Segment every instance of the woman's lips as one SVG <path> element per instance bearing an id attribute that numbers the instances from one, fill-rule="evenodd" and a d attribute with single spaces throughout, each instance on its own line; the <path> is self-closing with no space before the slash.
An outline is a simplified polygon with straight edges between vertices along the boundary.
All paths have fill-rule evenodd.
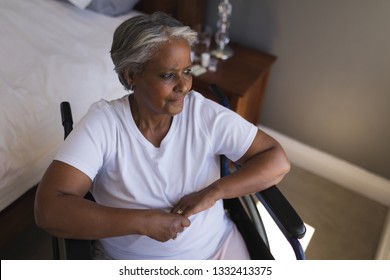
<path id="1" fill-rule="evenodd" d="M 178 104 L 183 104 L 184 100 L 184 96 L 179 96 L 181 97 L 177 97 L 170 99 L 170 102 Z"/>

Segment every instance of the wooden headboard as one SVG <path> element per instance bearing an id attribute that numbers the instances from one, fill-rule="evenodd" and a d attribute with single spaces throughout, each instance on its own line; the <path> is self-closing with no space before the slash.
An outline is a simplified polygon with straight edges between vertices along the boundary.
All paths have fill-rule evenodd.
<path id="1" fill-rule="evenodd" d="M 192 27 L 196 24 L 203 23 L 204 19 L 205 11 L 205 0 L 141 0 L 134 8 L 138 10 L 147 13 L 151 13 L 157 11 L 162 11 L 174 17 L 179 20 L 186 25 Z"/>

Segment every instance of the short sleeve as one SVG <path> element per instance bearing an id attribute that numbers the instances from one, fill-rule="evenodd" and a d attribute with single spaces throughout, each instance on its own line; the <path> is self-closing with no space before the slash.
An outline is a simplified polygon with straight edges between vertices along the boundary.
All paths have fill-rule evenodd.
<path id="1" fill-rule="evenodd" d="M 92 180 L 93 180 L 105 161 L 109 156 L 111 152 L 110 147 L 113 139 L 111 138 L 115 136 L 115 127 L 114 122 L 110 116 L 108 105 L 105 104 L 105 101 L 100 101 L 92 106 L 88 112 L 80 121 L 72 132 L 68 136 L 60 148 L 54 159 L 60 161 L 64 162 L 76 168 L 88 176 Z"/>
<path id="2" fill-rule="evenodd" d="M 206 130 L 212 149 L 215 154 L 223 154 L 233 161 L 237 161 L 246 153 L 253 141 L 257 133 L 258 129 L 256 126 L 245 119 L 235 112 L 212 101 L 205 99 L 204 98 L 200 116 L 202 124 Z"/>

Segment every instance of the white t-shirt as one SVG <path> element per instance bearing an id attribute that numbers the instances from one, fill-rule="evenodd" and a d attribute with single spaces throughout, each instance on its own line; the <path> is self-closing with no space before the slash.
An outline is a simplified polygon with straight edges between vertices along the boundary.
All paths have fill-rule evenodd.
<path id="1" fill-rule="evenodd" d="M 170 129 L 159 147 L 155 147 L 144 137 L 135 124 L 131 112 L 128 95 L 110 102 L 102 100 L 94 104 L 68 137 L 55 158 L 73 166 L 86 174 L 93 180 L 92 193 L 97 203 L 109 206 L 138 209 L 161 209 L 169 212 L 183 196 L 203 189 L 220 177 L 219 155 L 224 154 L 234 162 L 242 157 L 252 143 L 258 128 L 234 112 L 204 97 L 193 90 L 185 98 L 183 110 L 180 114 L 174 116 Z M 190 217 L 191 225 L 174 240 L 159 242 L 146 236 L 134 235 L 102 239 L 101 242 L 109 257 L 116 259 L 207 259 L 212 257 L 231 230 L 232 223 L 224 212 L 222 201 L 218 201 L 213 207 Z"/>

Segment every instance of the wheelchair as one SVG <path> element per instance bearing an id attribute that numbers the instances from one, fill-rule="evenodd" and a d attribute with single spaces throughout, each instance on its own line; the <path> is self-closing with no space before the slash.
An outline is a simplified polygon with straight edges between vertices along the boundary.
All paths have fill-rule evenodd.
<path id="1" fill-rule="evenodd" d="M 270 244 L 268 240 L 266 229 L 257 207 L 256 200 L 260 201 L 268 212 L 290 245 L 294 253 L 297 260 L 305 260 L 305 253 L 298 239 L 303 238 L 306 232 L 306 228 L 303 222 L 297 213 L 288 201 L 276 186 L 272 187 L 252 195 L 247 195 L 239 198 L 227 199 L 224 200 L 224 207 L 227 214 L 235 224 L 243 237 L 252 260 L 271 260 L 275 259 L 271 252 Z M 92 259 L 92 240 L 85 240 L 65 239 L 52 237 L 53 249 L 53 259 L 81 260 Z M 61 103 L 61 110 L 62 124 L 64 128 L 64 138 L 66 138 L 73 128 L 73 122 L 71 108 L 69 103 L 65 101 Z M 238 167 L 228 160 L 225 156 L 220 155 L 221 177 L 228 175 Z M 218 102 L 229 108 L 229 103 L 226 97 L 214 83 L 209 87 Z M 88 193 L 85 198 L 93 200 L 92 194 Z"/>

